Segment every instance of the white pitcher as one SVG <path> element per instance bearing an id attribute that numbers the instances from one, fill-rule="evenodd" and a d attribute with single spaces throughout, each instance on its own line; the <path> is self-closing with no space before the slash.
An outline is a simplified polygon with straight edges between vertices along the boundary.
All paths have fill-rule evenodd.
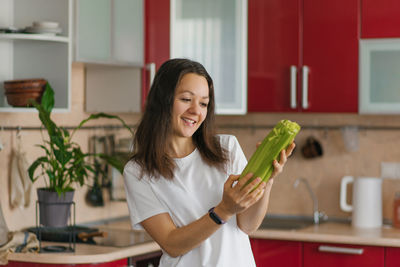
<path id="1" fill-rule="evenodd" d="M 341 179 L 340 200 L 340 206 L 343 211 L 348 212 L 352 212 L 352 226 L 363 228 L 377 228 L 382 226 L 382 179 L 373 177 L 360 177 L 346 176 Z M 352 205 L 349 205 L 347 201 L 347 185 L 353 182 L 353 188 Z"/>

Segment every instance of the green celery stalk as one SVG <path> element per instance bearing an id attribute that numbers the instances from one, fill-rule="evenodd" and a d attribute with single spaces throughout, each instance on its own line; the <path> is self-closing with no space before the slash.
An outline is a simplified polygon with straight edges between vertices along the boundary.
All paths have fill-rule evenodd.
<path id="1" fill-rule="evenodd" d="M 239 178 L 239 180 L 244 176 L 251 172 L 254 176 L 243 186 L 245 186 L 252 181 L 257 177 L 260 177 L 263 181 L 267 182 L 274 170 L 273 161 L 278 158 L 282 150 L 287 148 L 289 144 L 291 144 L 298 133 L 301 127 L 295 122 L 288 120 L 280 120 L 264 139 L 261 144 L 257 149 L 250 159 L 244 170 Z"/>

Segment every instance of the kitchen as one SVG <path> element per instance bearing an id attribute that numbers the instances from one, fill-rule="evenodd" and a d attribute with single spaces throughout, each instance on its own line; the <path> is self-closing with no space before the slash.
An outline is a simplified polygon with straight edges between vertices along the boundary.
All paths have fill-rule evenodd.
<path id="1" fill-rule="evenodd" d="M 397 27 L 400 23 L 394 14 L 400 9 L 396 1 L 384 0 L 388 3 L 375 6 L 373 1 L 351 1 L 350 8 L 346 1 L 340 1 L 348 12 L 352 11 L 349 22 L 353 28 L 341 24 L 340 29 L 349 28 L 353 36 L 349 39 L 335 39 L 338 43 L 350 41 L 350 56 L 334 49 L 334 42 L 330 43 L 329 50 L 323 49 L 329 37 L 314 29 L 307 33 L 307 26 L 318 24 L 304 21 L 305 38 L 310 35 L 317 35 L 320 39 L 303 42 L 304 55 L 295 55 L 303 60 L 288 63 L 285 67 L 287 82 L 276 81 L 286 88 L 283 96 L 273 91 L 275 74 L 271 72 L 272 67 L 264 62 L 274 62 L 262 47 L 267 47 L 276 55 L 281 50 L 274 50 L 279 44 L 269 43 L 267 36 L 255 31 L 271 32 L 274 40 L 280 40 L 282 33 L 291 32 L 285 28 L 278 28 L 279 17 L 274 17 L 275 12 L 265 17 L 261 11 L 276 10 L 279 6 L 278 1 L 256 1 L 248 0 L 248 78 L 247 113 L 240 115 L 226 114 L 216 116 L 220 132 L 236 135 L 248 159 L 255 150 L 255 140 L 261 140 L 278 120 L 287 119 L 298 122 L 303 128 L 296 139 L 297 149 L 273 187 L 268 214 L 274 215 L 313 216 L 313 203 L 305 185 L 301 184 L 294 189 L 294 181 L 300 177 L 307 179 L 318 200 L 318 208 L 330 218 L 346 220 L 351 219 L 351 213 L 342 211 L 340 207 L 340 184 L 343 177 L 349 175 L 353 176 L 382 177 L 382 163 L 400 163 L 400 152 L 397 148 L 400 125 L 398 101 L 392 112 L 359 112 L 358 94 L 361 87 L 359 63 L 359 39 L 377 38 L 392 39 L 400 37 Z M 20 132 L 29 162 L 39 156 L 39 149 L 35 146 L 41 138 L 40 131 L 27 129 L 41 126 L 36 113 L 30 111 L 4 110 L 0 114 L 0 137 L 4 146 L 0 154 L 0 200 L 6 222 L 10 231 L 16 231 L 35 225 L 35 207 L 36 195 L 32 193 L 29 208 L 13 208 L 9 206 L 10 170 L 11 153 L 16 144 L 17 128 L 22 127 Z M 144 65 L 156 61 L 156 66 L 169 57 L 169 37 L 168 32 L 169 22 L 169 1 L 144 1 L 145 9 L 154 12 L 148 14 L 145 21 L 150 25 L 147 39 Z M 75 126 L 88 115 L 88 93 L 87 83 L 89 64 L 71 59 L 71 63 L 70 75 L 70 103 L 61 105 L 61 111 L 54 114 L 55 120 L 67 126 Z M 105 193 L 105 206 L 93 208 L 85 203 L 86 187 L 78 189 L 74 200 L 76 204 L 76 220 L 78 224 L 128 217 L 127 203 L 120 201 L 110 201 Z M 308 63 L 310 68 L 309 110 L 298 107 L 291 110 L 289 91 L 289 65 L 298 65 L 298 77 L 302 73 L 300 68 Z M 395 179 L 382 179 L 382 214 L 385 227 L 389 227 L 393 216 L 393 204 L 395 192 L 400 191 L 400 182 Z M 100 128 L 82 130 L 76 137 L 84 150 L 89 148 L 87 140 L 94 135 L 114 134 L 122 138 L 127 137 L 126 132 Z M 324 150 L 322 156 L 314 158 L 305 158 L 300 151 L 310 136 L 318 140 Z M 136 96 L 135 111 L 117 112 L 129 125 L 135 125 L 139 119 L 142 100 Z M 320 57 L 326 56 L 326 65 L 334 65 L 329 72 L 322 72 L 307 61 L 310 53 Z M 353 69 L 344 69 L 348 86 L 334 74 L 344 72 L 340 65 L 328 64 L 327 59 L 333 60 L 342 56 L 353 63 L 345 64 Z M 311 91 L 313 85 L 318 84 L 319 80 L 312 80 L 318 72 L 323 76 L 323 96 Z M 386 15 L 387 21 L 362 20 L 375 9 Z M 290 240 L 287 232 L 269 230 L 267 234 L 271 239 Z M 10 1 L 3 1 L 7 6 L 1 14 L 1 27 L 11 26 L 6 23 L 9 15 Z M 291 18 L 298 19 L 297 9 L 303 1 L 287 1 L 295 5 L 284 19 Z M 9 63 L 2 63 L 2 77 L 12 77 Z M 338 10 L 332 7 L 324 8 L 316 6 L 317 11 L 324 15 Z M 11 58 L 6 54 L 9 43 L 1 41 L 2 58 Z M 400 242 L 391 242 L 381 246 L 400 247 Z M 399 237 L 399 230 L 393 229 L 393 240 Z M 308 5 L 315 4 L 311 1 L 304 1 L 306 12 Z M 332 30 L 340 25 L 323 25 Z M 143 77 L 140 70 L 135 72 L 136 77 Z M 336 243 L 347 243 L 338 237 Z M 306 47 L 312 41 L 318 45 Z M 110 112 L 119 107 L 107 107 Z M 271 6 L 264 6 L 262 2 L 269 2 Z M 257 27 L 257 23 L 264 23 L 263 27 Z M 102 121 L 95 125 L 108 125 Z M 14 61 L 14 67 L 22 65 Z M 118 64 L 116 68 L 127 68 Z M 284 105 L 278 102 L 284 98 Z M 34 183 L 34 188 L 42 185 Z M 299 85 L 304 81 L 298 78 Z M 268 103 L 269 98 L 275 103 Z M 263 72 L 267 74 L 258 78 Z M 298 96 L 302 93 L 298 88 Z M 295 236 L 290 230 L 289 235 Z M 23 24 L 29 25 L 32 21 Z"/>

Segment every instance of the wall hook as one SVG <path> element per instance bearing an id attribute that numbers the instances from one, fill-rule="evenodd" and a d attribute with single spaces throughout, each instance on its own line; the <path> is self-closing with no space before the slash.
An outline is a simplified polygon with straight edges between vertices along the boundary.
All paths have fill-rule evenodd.
<path id="1" fill-rule="evenodd" d="M 21 137 L 21 133 L 22 129 L 20 125 L 19 127 L 18 125 L 16 135 L 19 139 Z"/>

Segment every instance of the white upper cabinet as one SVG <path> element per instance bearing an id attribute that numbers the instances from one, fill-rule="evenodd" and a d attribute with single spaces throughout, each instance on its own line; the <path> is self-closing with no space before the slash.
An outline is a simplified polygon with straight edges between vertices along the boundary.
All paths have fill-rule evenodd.
<path id="1" fill-rule="evenodd" d="M 183 57 L 192 59 L 203 64 L 213 79 L 214 83 L 216 103 L 216 110 L 217 114 L 245 114 L 247 110 L 247 0 L 171 0 L 171 58 Z"/>
<path id="2" fill-rule="evenodd" d="M 32 26 L 33 22 L 49 21 L 58 22 L 62 31 L 59 35 L 20 33 L 0 33 L 0 112 L 29 111 L 35 110 L 32 108 L 15 108 L 8 105 L 4 92 L 4 81 L 9 80 L 37 78 L 43 78 L 49 81 L 55 92 L 55 110 L 68 110 L 70 106 L 70 79 L 72 43 L 72 11 L 73 9 L 72 0 L 0 0 L 0 28 L 4 28 L 15 27 L 21 29 Z"/>
<path id="3" fill-rule="evenodd" d="M 144 33 L 143 0 L 80 0 L 76 2 L 76 20 L 75 61 L 115 65 L 130 65 L 142 67 L 144 60 Z"/>
<path id="4" fill-rule="evenodd" d="M 144 62 L 144 0 L 76 0 L 75 41 L 75 61 L 84 62 L 86 70 L 85 89 L 85 110 L 89 112 L 140 112 L 141 106 L 141 73 Z"/>
<path id="5" fill-rule="evenodd" d="M 400 114 L 400 39 L 396 38 L 388 38 L 386 39 L 364 39 L 360 41 L 360 71 L 359 112 L 362 114 Z"/>

